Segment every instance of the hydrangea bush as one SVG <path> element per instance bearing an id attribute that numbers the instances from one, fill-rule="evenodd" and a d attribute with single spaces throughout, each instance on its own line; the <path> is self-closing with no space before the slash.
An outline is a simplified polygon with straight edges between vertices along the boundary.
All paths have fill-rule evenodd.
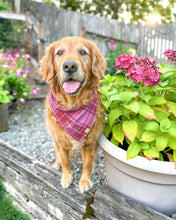
<path id="1" fill-rule="evenodd" d="M 115 63 L 116 68 L 121 69 L 126 71 L 126 77 L 105 75 L 105 79 L 100 82 L 104 84 L 100 89 L 100 91 L 103 95 L 102 102 L 106 109 L 105 121 L 106 119 L 105 136 L 107 137 L 115 144 L 127 150 L 127 159 L 133 158 L 138 155 L 144 156 L 150 160 L 153 159 L 176 161 L 176 92 L 176 78 L 175 55 L 176 51 L 168 50 L 164 53 L 171 62 L 170 65 L 161 64 L 157 65 L 155 59 L 148 57 L 139 57 L 131 55 L 123 54 L 119 56 Z"/>
<path id="2" fill-rule="evenodd" d="M 115 75 L 117 71 L 117 70 L 114 65 L 115 60 L 120 54 L 127 53 L 135 53 L 135 50 L 129 47 L 133 46 L 126 41 L 119 41 L 112 39 L 111 40 L 106 42 L 107 53 L 106 56 L 106 74 Z M 120 75 L 124 75 L 125 72 L 122 70 L 117 73 Z"/>
<path id="3" fill-rule="evenodd" d="M 30 70 L 26 69 L 24 69 L 24 65 L 29 58 L 30 60 L 30 55 L 28 54 L 21 55 L 19 51 L 15 53 L 11 53 L 6 55 L 2 53 L 0 53 L 0 81 L 3 82 L 3 89 L 7 91 L 8 90 L 10 94 L 11 96 L 12 94 L 14 100 L 17 100 L 18 103 L 24 103 L 26 99 L 30 98 L 32 94 L 36 94 L 39 92 L 35 89 L 31 89 L 33 88 L 27 84 L 26 81 L 27 75 L 30 74 Z M 4 102 L 9 102 L 9 99 L 6 98 L 6 101 Z M 2 103 L 3 103 L 1 99 L 0 101 Z"/>

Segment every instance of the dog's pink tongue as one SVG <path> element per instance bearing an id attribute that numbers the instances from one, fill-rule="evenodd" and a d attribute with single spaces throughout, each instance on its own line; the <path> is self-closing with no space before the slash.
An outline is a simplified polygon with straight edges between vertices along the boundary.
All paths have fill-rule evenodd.
<path id="1" fill-rule="evenodd" d="M 64 91 L 69 94 L 74 93 L 75 93 L 80 86 L 80 82 L 71 80 L 64 82 L 63 87 Z"/>

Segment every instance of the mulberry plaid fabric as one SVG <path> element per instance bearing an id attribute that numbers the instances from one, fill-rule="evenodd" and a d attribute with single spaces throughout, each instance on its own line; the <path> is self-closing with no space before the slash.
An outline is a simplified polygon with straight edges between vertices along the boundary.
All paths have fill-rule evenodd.
<path id="1" fill-rule="evenodd" d="M 93 94 L 92 100 L 89 104 L 78 109 L 66 110 L 64 110 L 62 106 L 57 104 L 57 102 L 54 94 L 51 90 L 49 96 L 49 103 L 52 111 L 57 120 L 60 125 L 69 135 L 75 139 L 80 142 L 81 141 L 86 137 L 93 125 L 94 124 L 97 106 L 97 100 L 98 100 L 97 96 L 97 92 L 96 90 Z"/>

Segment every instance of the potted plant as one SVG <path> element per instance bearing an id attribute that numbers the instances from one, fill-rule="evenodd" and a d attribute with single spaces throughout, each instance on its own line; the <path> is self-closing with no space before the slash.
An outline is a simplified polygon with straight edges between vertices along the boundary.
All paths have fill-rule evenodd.
<path id="1" fill-rule="evenodd" d="M 8 104 L 6 104 L 10 102 L 11 98 L 13 98 L 10 94 L 9 96 L 9 91 L 8 91 L 3 88 L 4 86 L 4 80 L 0 80 L 0 132 L 2 132 L 8 130 Z"/>
<path id="2" fill-rule="evenodd" d="M 176 97 L 175 93 L 176 87 L 176 68 L 173 63 L 176 62 L 176 51 L 171 50 L 167 50 L 165 54 L 171 62 L 170 65 L 159 64 L 157 67 L 154 58 L 146 57 L 140 57 L 123 54 L 116 60 L 115 65 L 118 69 L 126 70 L 126 77 L 115 75 L 114 76 L 106 75 L 104 80 L 100 81 L 104 85 L 99 89 L 103 96 L 102 102 L 105 107 L 105 118 L 106 124 L 104 134 L 99 140 L 99 144 L 104 150 L 106 161 L 106 167 L 107 181 L 110 187 L 152 208 L 165 214 L 170 215 L 176 211 L 176 117 Z"/>

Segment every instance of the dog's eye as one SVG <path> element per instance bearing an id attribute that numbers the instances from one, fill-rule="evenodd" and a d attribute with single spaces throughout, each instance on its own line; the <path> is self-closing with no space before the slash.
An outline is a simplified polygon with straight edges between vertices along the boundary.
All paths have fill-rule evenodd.
<path id="1" fill-rule="evenodd" d="M 58 50 L 57 53 L 57 55 L 61 56 L 63 53 L 63 51 L 62 50 Z"/>
<path id="2" fill-rule="evenodd" d="M 82 55 L 86 55 L 87 53 L 85 50 L 81 50 L 80 53 Z"/>

